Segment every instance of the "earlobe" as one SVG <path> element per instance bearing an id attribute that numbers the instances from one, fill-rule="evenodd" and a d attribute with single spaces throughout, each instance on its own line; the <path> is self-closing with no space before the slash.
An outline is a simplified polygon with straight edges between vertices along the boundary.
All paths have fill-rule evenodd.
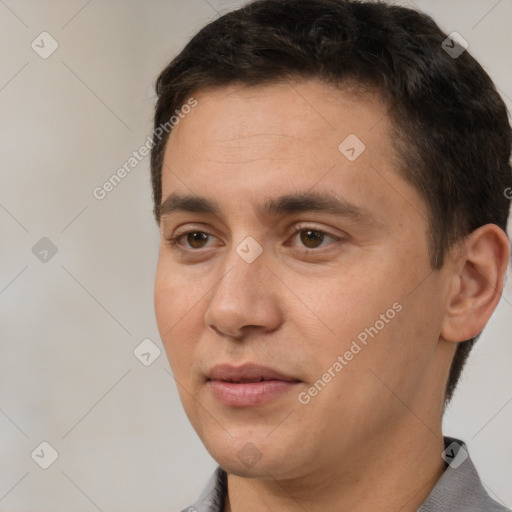
<path id="1" fill-rule="evenodd" d="M 441 332 L 441 337 L 448 341 L 458 342 L 465 341 L 474 337 L 482 331 L 497 305 L 502 293 L 505 275 L 509 261 L 510 253 L 509 241 L 504 231 L 495 224 L 486 224 L 473 231 L 466 239 L 460 247 L 457 258 L 457 271 L 454 271 L 452 292 L 448 298 L 447 309 Z"/>

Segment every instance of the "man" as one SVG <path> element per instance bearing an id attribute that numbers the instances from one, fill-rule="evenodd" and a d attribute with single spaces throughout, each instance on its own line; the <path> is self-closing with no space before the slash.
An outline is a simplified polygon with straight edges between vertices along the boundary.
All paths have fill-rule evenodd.
<path id="1" fill-rule="evenodd" d="M 162 234 L 155 290 L 156 320 L 188 419 L 219 467 L 196 503 L 185 510 L 203 512 L 308 511 L 507 511 L 487 494 L 461 440 L 442 437 L 443 408 L 451 398 L 468 353 L 499 301 L 510 254 L 506 230 L 512 180 L 510 165 L 511 133 L 506 110 L 490 79 L 455 36 L 447 37 L 428 16 L 399 6 L 339 0 L 261 0 L 224 15 L 201 30 L 159 76 L 151 165 L 156 217 Z"/>

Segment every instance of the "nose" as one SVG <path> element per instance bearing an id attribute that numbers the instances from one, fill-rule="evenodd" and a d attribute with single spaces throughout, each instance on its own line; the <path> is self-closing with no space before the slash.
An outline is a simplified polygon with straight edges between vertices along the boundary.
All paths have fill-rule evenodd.
<path id="1" fill-rule="evenodd" d="M 270 332 L 278 328 L 282 321 L 281 302 L 278 296 L 278 286 L 280 282 L 267 265 L 267 260 L 264 253 L 250 263 L 244 260 L 234 249 L 222 268 L 223 272 L 213 289 L 208 307 L 205 314 L 205 324 L 219 336 L 228 337 L 241 341 L 251 331 Z"/>

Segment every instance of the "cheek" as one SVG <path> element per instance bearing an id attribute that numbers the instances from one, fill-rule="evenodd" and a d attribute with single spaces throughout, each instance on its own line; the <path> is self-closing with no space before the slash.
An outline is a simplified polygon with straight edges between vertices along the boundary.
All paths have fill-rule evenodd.
<path id="1" fill-rule="evenodd" d="M 175 284 L 171 278 L 170 274 L 163 271 L 159 263 L 156 276 L 154 290 L 154 303 L 156 320 L 162 341 L 166 340 L 168 332 L 176 321 L 177 315 L 176 307 L 180 305 L 177 296 Z"/>
<path id="2" fill-rule="evenodd" d="M 200 299 L 202 295 L 201 291 L 194 292 L 194 287 L 190 287 L 190 280 L 181 278 L 179 272 L 168 268 L 163 264 L 159 263 L 155 280 L 154 295 L 155 314 L 158 328 L 172 371 L 181 374 L 188 365 L 187 361 L 191 360 L 194 345 L 193 341 L 198 337 L 197 329 L 201 324 L 198 318 L 198 311 L 201 306 Z"/>
<path id="3" fill-rule="evenodd" d="M 416 304 L 417 298 L 407 297 L 403 290 L 404 284 L 399 272 L 390 265 L 386 267 L 374 262 L 364 268 L 342 272 L 327 280 L 318 280 L 314 283 L 305 282 L 301 288 L 297 280 L 295 290 L 298 296 L 306 297 L 314 315 L 308 314 L 309 321 L 301 320 L 306 338 L 315 341 L 307 348 L 315 365 L 314 373 L 325 372 L 336 362 L 338 356 L 346 355 L 347 367 L 341 372 L 346 376 L 337 378 L 332 391 L 339 385 L 346 386 L 356 385 L 357 379 L 368 378 L 367 387 L 376 376 L 368 372 L 370 368 L 379 374 L 383 373 L 393 381 L 409 364 L 418 365 L 422 356 L 427 357 L 433 347 L 425 345 L 433 326 L 426 326 L 421 307 Z M 383 385 L 376 381 L 377 386 Z"/>
<path id="4" fill-rule="evenodd" d="M 387 297 L 375 291 L 375 280 L 369 272 L 343 269 L 330 276 L 320 279 L 302 281 L 296 280 L 294 284 L 294 291 L 298 297 L 303 298 L 309 308 L 307 317 L 311 319 L 308 326 L 322 336 L 314 336 L 320 340 L 324 354 L 326 348 L 330 347 L 331 356 L 341 350 L 347 349 L 353 339 L 366 327 L 373 324 L 386 309 L 391 306 Z"/>
<path id="5" fill-rule="evenodd" d="M 183 271 L 169 261 L 167 256 L 161 250 L 155 279 L 154 292 L 154 301 L 156 320 L 164 342 L 167 337 L 167 333 L 172 329 L 179 328 L 180 319 L 186 320 L 186 314 L 191 311 L 194 305 L 199 299 L 201 295 L 201 291 L 199 285 L 194 286 L 194 280 L 189 277 L 184 276 Z"/>

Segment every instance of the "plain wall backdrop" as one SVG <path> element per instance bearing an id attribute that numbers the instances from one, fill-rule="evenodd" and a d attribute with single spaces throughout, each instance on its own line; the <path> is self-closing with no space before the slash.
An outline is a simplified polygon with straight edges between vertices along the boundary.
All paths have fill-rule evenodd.
<path id="1" fill-rule="evenodd" d="M 101 200 L 92 194 L 145 143 L 151 133 L 154 98 L 153 84 L 159 72 L 200 27 L 220 13 L 242 4 L 217 0 L 58 0 L 44 1 L 0 0 L 0 215 L 1 435 L 0 510 L 12 512 L 177 511 L 194 501 L 216 465 L 202 445 L 183 412 L 154 319 L 152 290 L 158 249 L 158 231 L 153 219 L 147 155 Z M 498 501 L 512 507 L 512 289 L 509 275 L 504 296 L 472 353 L 444 422 L 445 434 L 464 439 L 488 491 Z M 433 17 L 447 33 L 457 31 L 469 42 L 469 49 L 492 77 L 510 109 L 512 104 L 512 0 L 416 0 L 413 4 Z M 133 355 L 134 348 L 147 338 L 162 352 L 148 367 Z M 46 470 L 40 467 L 52 461 L 52 449 L 41 442 L 48 442 L 59 456 Z M 150 348 L 152 360 L 159 353 Z"/>

